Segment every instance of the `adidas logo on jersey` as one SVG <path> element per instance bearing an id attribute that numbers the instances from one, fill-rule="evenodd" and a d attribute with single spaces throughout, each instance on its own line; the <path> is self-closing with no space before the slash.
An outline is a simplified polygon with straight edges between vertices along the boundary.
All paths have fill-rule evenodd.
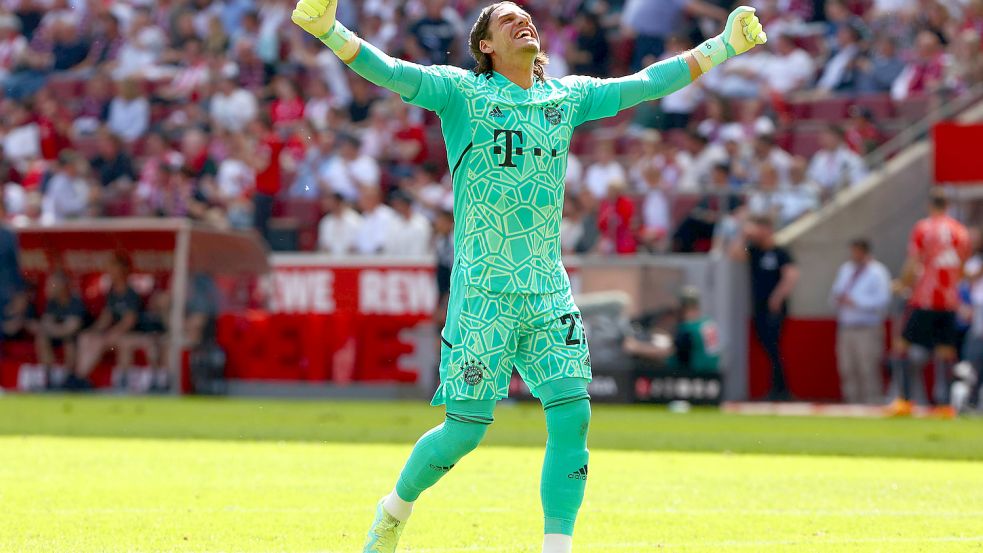
<path id="1" fill-rule="evenodd" d="M 587 356 L 583 359 L 583 365 L 587 367 L 591 367 L 591 363 L 590 358 L 591 357 Z"/>
<path id="2" fill-rule="evenodd" d="M 588 465 L 585 465 L 577 471 L 570 473 L 568 476 L 569 479 L 583 480 L 586 481 L 588 473 Z"/>
<path id="3" fill-rule="evenodd" d="M 488 115 L 492 118 L 501 118 L 505 116 L 504 112 L 497 106 L 495 106 Z"/>

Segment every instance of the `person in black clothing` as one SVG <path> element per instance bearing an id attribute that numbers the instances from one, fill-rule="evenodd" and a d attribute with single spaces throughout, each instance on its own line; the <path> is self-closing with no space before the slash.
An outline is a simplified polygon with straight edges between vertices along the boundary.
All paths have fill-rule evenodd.
<path id="1" fill-rule="evenodd" d="M 118 345 L 137 324 L 142 306 L 142 301 L 136 292 L 129 286 L 130 262 L 124 255 L 118 254 L 111 260 L 108 273 L 112 282 L 106 297 L 105 306 L 93 325 L 79 336 L 77 362 L 65 385 L 71 389 L 80 389 L 90 387 L 88 376 L 98 363 L 107 349 L 115 348 L 119 351 Z M 119 361 L 118 357 L 116 370 L 113 374 L 121 375 Z"/>
<path id="2" fill-rule="evenodd" d="M 767 399 L 775 401 L 790 400 L 791 396 L 787 386 L 780 350 L 781 333 L 788 306 L 787 301 L 794 288 L 799 277 L 799 272 L 790 253 L 775 243 L 774 234 L 774 222 L 768 217 L 753 217 L 743 231 L 743 240 L 734 240 L 730 253 L 732 259 L 749 262 L 752 299 L 753 322 L 758 341 L 766 352 L 772 367 L 772 384 Z"/>
<path id="3" fill-rule="evenodd" d="M 409 33 L 423 57 L 423 61 L 433 65 L 440 65 L 449 63 L 454 56 L 457 34 L 454 24 L 443 16 L 443 10 L 446 5 L 446 0 L 424 0 L 425 13 L 422 18 L 416 21 L 410 26 Z"/>
<path id="4" fill-rule="evenodd" d="M 601 77 L 609 74 L 609 58 L 608 53 L 609 45 L 598 15 L 590 12 L 582 12 L 574 19 L 577 31 L 576 41 L 573 49 L 568 56 L 572 73 Z"/>
<path id="5" fill-rule="evenodd" d="M 454 231 L 454 224 L 453 215 L 450 211 L 442 210 L 436 214 L 434 222 L 434 248 L 437 260 L 435 273 L 438 296 L 438 303 L 435 315 L 437 326 L 443 326 L 446 316 L 446 308 L 450 290 L 451 280 L 451 274 L 454 257 L 453 235 Z"/>
<path id="6" fill-rule="evenodd" d="M 714 166 L 711 173 L 711 188 L 703 195 L 698 203 L 690 212 L 680 224 L 673 236 L 673 250 L 682 253 L 703 252 L 709 251 L 717 224 L 728 214 L 732 212 L 741 205 L 741 198 L 735 192 L 731 184 L 732 180 L 730 166 L 726 163 L 721 163 Z"/>
<path id="7" fill-rule="evenodd" d="M 76 362 L 77 345 L 76 341 L 87 316 L 86 310 L 80 298 L 72 293 L 67 276 L 61 270 L 48 275 L 46 286 L 47 290 L 47 300 L 45 309 L 39 321 L 35 335 L 35 347 L 38 361 L 48 374 L 48 382 L 56 387 L 61 377 L 56 377 L 55 372 L 64 377 L 64 368 L 55 366 L 54 348 L 62 347 L 64 354 L 64 367 L 74 367 Z"/>
<path id="8" fill-rule="evenodd" d="M 18 241 L 16 235 L 4 224 L 5 212 L 2 199 L 0 199 L 0 316 L 5 322 L 8 318 L 12 318 L 23 309 L 25 286 L 20 272 L 18 258 Z"/>

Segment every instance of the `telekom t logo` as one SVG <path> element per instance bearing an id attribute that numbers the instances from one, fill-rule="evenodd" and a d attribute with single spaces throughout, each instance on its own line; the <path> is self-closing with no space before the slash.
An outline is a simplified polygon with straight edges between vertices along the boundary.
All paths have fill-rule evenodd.
<path id="1" fill-rule="evenodd" d="M 522 156 L 524 153 L 524 136 L 523 131 L 513 130 L 495 129 L 493 136 L 495 144 L 493 151 L 495 155 L 502 155 L 504 152 L 504 159 L 499 165 L 499 167 L 508 167 L 513 168 L 517 167 L 513 160 L 513 156 Z M 537 157 L 545 155 L 549 155 L 554 158 L 558 156 L 558 151 L 554 148 L 547 150 L 537 146 L 532 149 L 533 155 Z M 499 137 L 504 135 L 504 149 L 499 143 Z"/>
<path id="2" fill-rule="evenodd" d="M 517 167 L 513 162 L 513 154 L 519 156 L 523 155 L 523 151 L 522 144 L 524 140 L 522 131 L 514 130 L 509 130 L 495 129 L 493 138 L 496 144 L 493 151 L 497 155 L 502 155 L 502 147 L 498 145 L 499 136 L 505 134 L 505 155 L 504 162 L 500 163 L 499 167 Z M 513 140 L 517 138 L 517 146 L 513 149 Z"/>

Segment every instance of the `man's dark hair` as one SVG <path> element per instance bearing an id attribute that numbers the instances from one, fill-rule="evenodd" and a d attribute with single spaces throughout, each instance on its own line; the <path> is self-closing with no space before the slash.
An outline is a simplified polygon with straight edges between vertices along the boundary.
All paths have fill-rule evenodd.
<path id="1" fill-rule="evenodd" d="M 859 237 L 851 240 L 851 247 L 856 248 L 860 250 L 865 254 L 870 254 L 872 247 L 869 239 L 863 237 Z"/>
<path id="2" fill-rule="evenodd" d="M 490 76 L 493 71 L 491 56 L 481 51 L 480 46 L 480 41 L 490 39 L 490 27 L 492 15 L 497 8 L 504 4 L 518 5 L 508 0 L 492 4 L 483 9 L 477 19 L 471 31 L 469 39 L 469 46 L 472 57 L 476 60 L 476 64 L 473 70 L 476 74 Z M 535 79 L 545 83 L 545 66 L 548 62 L 548 57 L 544 52 L 540 51 L 535 58 L 533 71 Z"/>
<path id="3" fill-rule="evenodd" d="M 944 192 L 940 190 L 934 190 L 930 195 L 930 203 L 931 207 L 937 210 L 943 211 L 947 209 L 949 204 L 949 201 Z"/>

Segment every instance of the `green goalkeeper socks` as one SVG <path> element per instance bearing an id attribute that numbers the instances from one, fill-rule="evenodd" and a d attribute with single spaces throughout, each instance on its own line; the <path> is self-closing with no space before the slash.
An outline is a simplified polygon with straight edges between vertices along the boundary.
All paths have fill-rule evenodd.
<path id="1" fill-rule="evenodd" d="M 443 423 L 425 434 L 416 444 L 396 483 L 396 493 L 403 500 L 409 502 L 416 501 L 422 492 L 432 486 L 456 465 L 459 460 L 479 445 L 493 419 L 492 415 L 496 404 L 493 399 L 486 401 L 452 401 L 447 403 L 447 417 Z"/>
<path id="2" fill-rule="evenodd" d="M 561 534 L 572 536 L 576 518 L 584 497 L 588 471 L 587 437 L 591 412 L 586 379 L 565 379 L 545 384 L 536 390 L 544 406 L 548 436 L 541 483 L 541 497 L 545 519 L 545 534 Z"/>

